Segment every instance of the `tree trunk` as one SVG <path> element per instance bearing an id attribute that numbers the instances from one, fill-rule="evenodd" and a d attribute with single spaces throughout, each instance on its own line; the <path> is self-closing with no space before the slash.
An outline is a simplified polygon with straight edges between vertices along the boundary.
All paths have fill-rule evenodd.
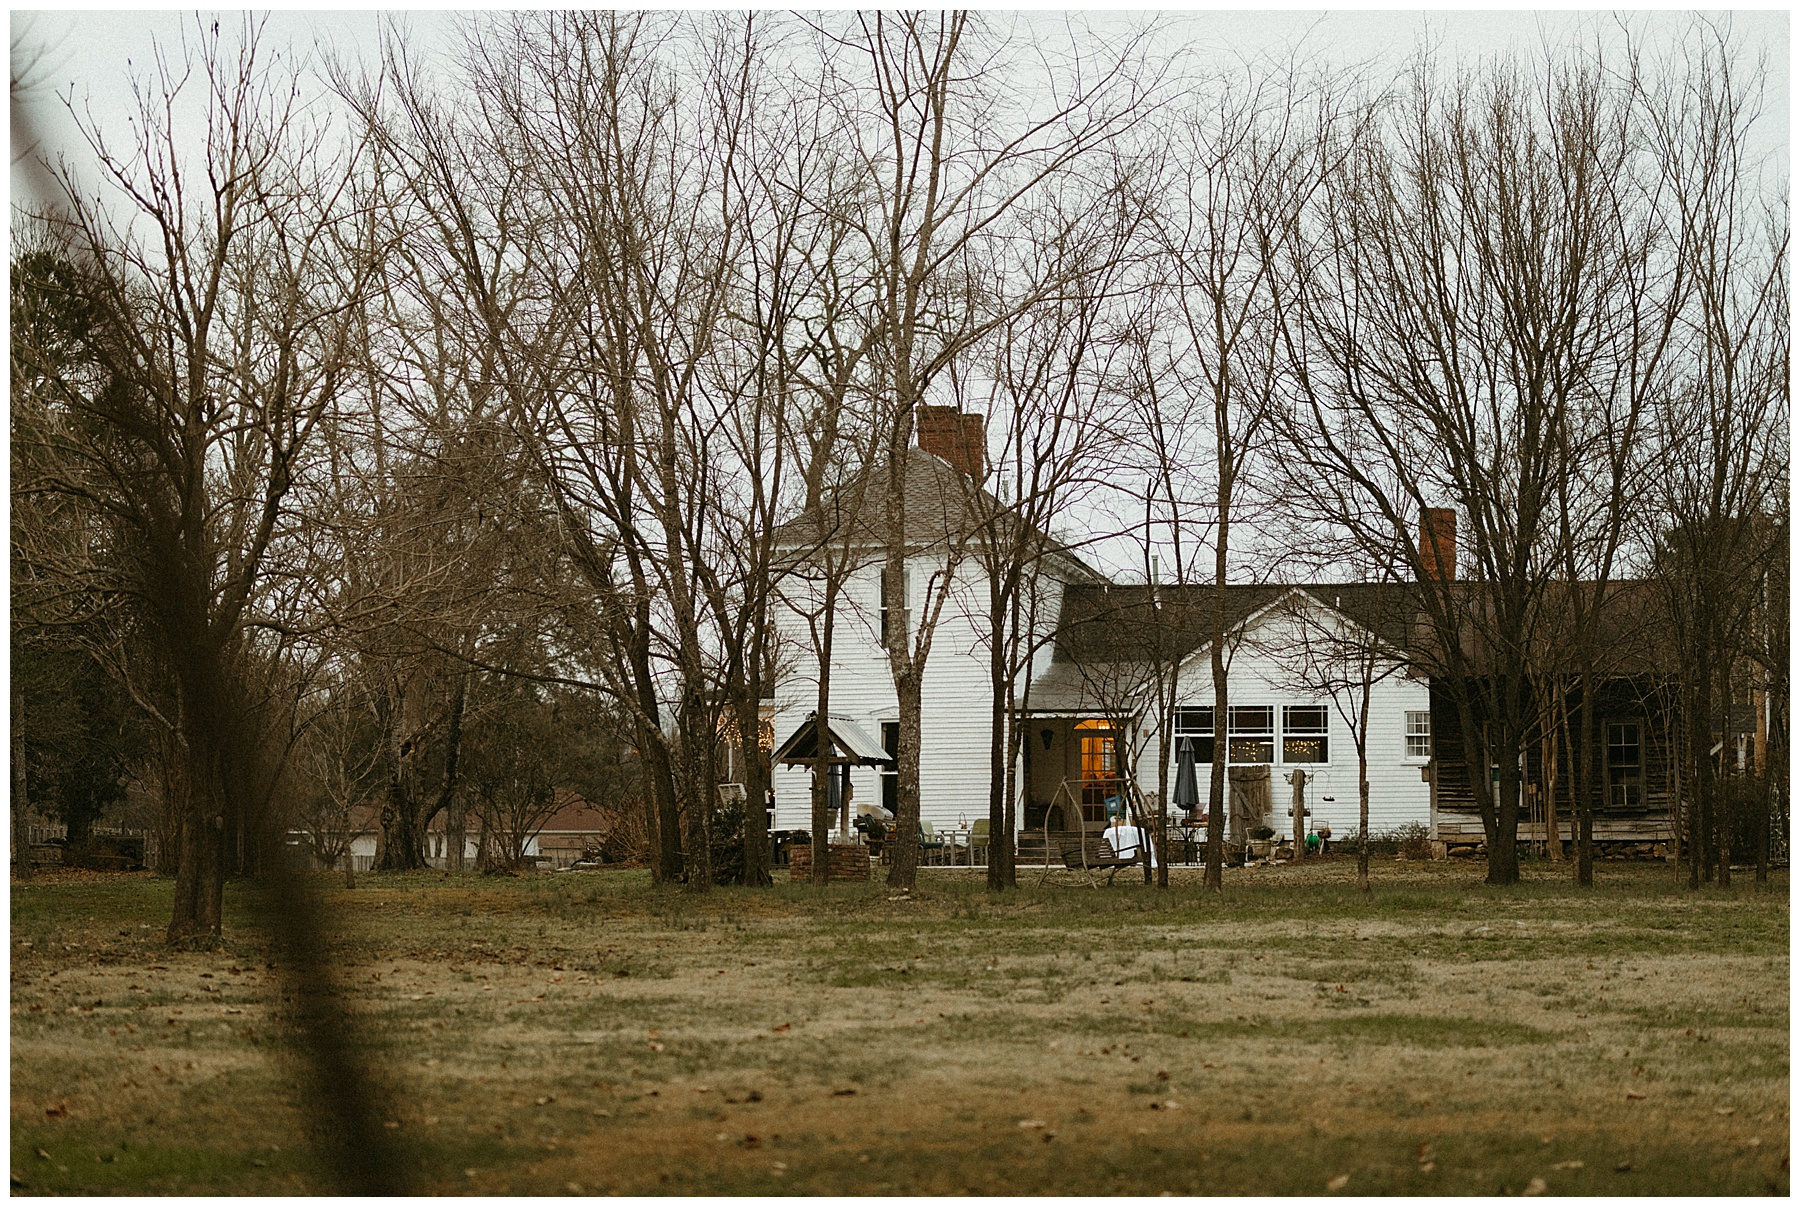
<path id="1" fill-rule="evenodd" d="M 812 770 L 811 849 L 812 856 L 810 879 L 814 886 L 823 886 L 828 882 L 829 870 L 830 791 L 831 757 L 835 753 L 829 737 L 831 666 L 835 635 L 835 615 L 841 581 L 828 567 L 826 575 L 822 629 L 817 641 L 819 676 L 815 716 L 817 744 Z"/>
<path id="2" fill-rule="evenodd" d="M 1030 780 L 1030 759 L 1028 735 L 1020 724 L 1018 701 L 1011 695 L 1012 689 L 1009 684 L 1008 724 L 1008 752 L 1007 781 L 1003 825 L 1006 836 L 1006 856 L 1002 882 L 1002 888 L 1017 888 L 1017 866 L 1018 800 L 1022 793 L 1028 793 Z"/>
<path id="3" fill-rule="evenodd" d="M 466 870 L 466 806 L 459 800 L 453 800 L 446 822 L 446 864 L 448 869 L 460 872 Z"/>
<path id="4" fill-rule="evenodd" d="M 1771 833 L 1777 812 L 1776 804 L 1780 797 L 1780 784 L 1785 775 L 1786 749 L 1781 737 L 1786 727 L 1777 728 L 1774 707 L 1765 695 L 1765 714 L 1769 719 L 1763 771 L 1763 790 L 1759 795 L 1759 812 L 1756 848 L 1755 882 L 1759 885 L 1767 885 L 1769 878 Z"/>
<path id="5" fill-rule="evenodd" d="M 201 776 L 189 776 L 188 792 L 179 822 L 179 859 L 171 921 L 166 937 L 171 946 L 211 947 L 222 935 L 222 903 L 224 872 L 224 804 L 215 761 L 203 753 L 195 738 L 189 737 L 190 749 L 203 756 L 194 763 Z"/>
<path id="6" fill-rule="evenodd" d="M 1593 705 L 1594 680 L 1591 667 L 1591 651 L 1584 643 L 1584 663 L 1581 676 L 1580 699 L 1580 728 L 1578 754 L 1581 769 L 1576 780 L 1578 793 L 1577 810 L 1578 833 L 1576 868 L 1576 883 L 1583 887 L 1593 887 L 1593 852 L 1592 827 L 1596 797 L 1604 789 L 1603 776 L 1595 767 L 1595 734 L 1597 722 Z"/>
<path id="7" fill-rule="evenodd" d="M 28 827 L 26 819 L 28 815 L 27 772 L 22 743 L 15 738 L 12 746 L 14 779 L 14 792 L 11 811 L 14 864 L 15 875 L 22 880 L 32 880 L 34 871 L 31 860 Z"/>
<path id="8" fill-rule="evenodd" d="M 1723 889 L 1731 888 L 1731 866 L 1736 792 L 1734 783 L 1736 779 L 1735 748 L 1732 718 L 1734 703 L 1732 692 L 1730 655 L 1720 658 L 1721 748 L 1716 810 L 1718 839 L 1718 885 Z"/>
<path id="9" fill-rule="evenodd" d="M 664 883 L 674 883 L 680 880 L 683 870 L 681 823 L 672 764 L 662 735 L 656 732 L 642 748 L 650 775 L 657 814 L 656 836 L 658 845 L 656 857 L 659 874 L 657 879 Z"/>
<path id="10" fill-rule="evenodd" d="M 1502 745 L 1503 760 L 1500 766 L 1498 788 L 1500 797 L 1495 806 L 1496 830 L 1491 839 L 1486 883 L 1498 886 L 1516 885 L 1520 879 L 1517 843 L 1519 796 L 1522 780 L 1517 764 L 1517 749 L 1510 742 Z"/>
<path id="11" fill-rule="evenodd" d="M 705 893 L 713 887 L 710 824 L 717 792 L 714 747 L 715 725 L 700 696 L 700 685 L 689 682 L 681 714 L 681 746 L 683 773 L 688 797 L 688 845 L 685 888 L 688 892 Z"/>
<path id="12" fill-rule="evenodd" d="M 986 881 L 989 891 L 1000 891 L 1007 886 L 1006 865 L 1001 844 L 1008 836 L 1005 832 L 1008 792 L 1007 725 L 1005 685 L 1010 679 L 1006 672 L 1007 648 L 1002 638 L 1002 624 L 996 622 L 990 645 L 990 773 L 988 810 L 989 830 L 989 854 Z"/>
<path id="13" fill-rule="evenodd" d="M 740 754 L 744 761 L 743 783 L 745 794 L 743 873 L 745 886 L 764 887 L 772 884 L 766 804 L 768 786 L 761 748 L 760 676 L 752 676 L 737 702 L 736 716 Z"/>
<path id="14" fill-rule="evenodd" d="M 1370 794 L 1370 786 L 1367 771 L 1368 767 L 1366 733 L 1358 746 L 1359 832 L 1358 872 L 1358 888 L 1366 894 L 1370 892 L 1368 838 Z"/>
<path id="15" fill-rule="evenodd" d="M 1218 497 L 1220 520 L 1215 556 L 1210 665 L 1214 691 L 1213 758 L 1210 770 L 1208 820 L 1208 847 L 1204 886 L 1214 892 L 1222 892 L 1224 858 L 1225 800 L 1229 743 L 1228 708 L 1228 688 L 1223 648 L 1225 635 L 1225 598 L 1230 510 L 1230 493 L 1226 468 L 1222 465 Z M 1224 420 L 1221 414 L 1216 423 L 1222 427 Z"/>
<path id="16" fill-rule="evenodd" d="M 891 844 L 892 862 L 887 882 L 890 887 L 910 890 L 916 886 L 920 808 L 919 778 L 922 713 L 921 688 L 921 668 L 915 668 L 912 672 L 899 677 L 896 684 L 899 708 L 899 740 L 896 820 Z"/>
<path id="17" fill-rule="evenodd" d="M 456 796 L 461 738 L 466 702 L 467 674 L 459 675 L 452 699 L 446 737 L 444 769 L 437 796 L 421 827 L 421 843 L 428 841 L 431 823 L 441 814 L 448 816 Z M 448 865 L 448 850 L 446 850 L 446 864 Z"/>
<path id="18" fill-rule="evenodd" d="M 1711 788 L 1710 692 L 1704 687 L 1704 675 L 1696 675 L 1688 692 L 1689 755 L 1691 759 L 1693 795 L 1689 810 L 1689 888 L 1697 891 L 1707 878 L 1707 850 L 1709 843 L 1710 818 L 1708 806 Z"/>
<path id="19" fill-rule="evenodd" d="M 1551 862 L 1561 862 L 1564 854 L 1560 834 L 1560 823 L 1557 812 L 1557 792 L 1560 785 L 1560 773 L 1558 765 L 1560 758 L 1558 715 L 1562 710 L 1560 703 L 1552 702 L 1548 724 L 1542 726 L 1541 748 L 1542 752 L 1546 853 Z M 1553 681 L 1552 689 L 1555 701 L 1562 699 L 1562 679 L 1559 675 Z"/>
<path id="20" fill-rule="evenodd" d="M 1679 880 L 1685 856 L 1685 839 L 1688 809 L 1685 793 L 1686 786 L 1684 745 L 1686 729 L 1678 701 L 1671 707 L 1664 697 L 1664 706 L 1659 711 L 1664 730 L 1668 765 L 1670 809 L 1671 857 Z"/>

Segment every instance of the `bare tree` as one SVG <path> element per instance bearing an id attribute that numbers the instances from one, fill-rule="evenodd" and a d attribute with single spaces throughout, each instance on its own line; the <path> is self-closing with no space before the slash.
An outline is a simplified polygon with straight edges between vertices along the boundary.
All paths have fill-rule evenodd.
<path id="1" fill-rule="evenodd" d="M 1010 269 L 1050 283 L 1040 300 L 1008 317 L 991 335 L 984 433 L 993 453 L 969 479 L 965 508 L 973 530 L 969 556 L 985 581 L 985 613 L 975 620 L 986 636 L 991 697 L 988 888 L 1016 887 L 1016 837 L 1020 784 L 1015 782 L 1027 735 L 1019 719 L 1029 703 L 1030 671 L 1055 634 L 1056 583 L 1092 577 L 1074 554 L 1049 534 L 1056 517 L 1079 503 L 1116 465 L 1124 410 L 1112 382 L 1126 350 L 1116 333 L 1130 286 L 1131 254 L 1144 209 L 1133 201 L 1123 161 L 1113 187 L 1094 197 L 1078 186 L 1056 200 L 1019 255 L 1026 261 Z M 1069 221 L 1068 210 L 1087 211 L 1086 222 Z"/>
<path id="2" fill-rule="evenodd" d="M 1172 434 L 1170 410 L 1204 416 L 1210 427 L 1207 453 L 1213 488 L 1207 520 L 1212 546 L 1213 623 L 1210 639 L 1215 718 L 1230 716 L 1226 649 L 1227 587 L 1233 574 L 1232 537 L 1251 486 L 1275 472 L 1257 468 L 1275 400 L 1285 388 L 1281 354 L 1279 271 L 1297 229 L 1296 216 L 1323 179 L 1324 133 L 1335 119 L 1336 93 L 1305 84 L 1290 67 L 1267 75 L 1246 69 L 1243 79 L 1218 83 L 1170 139 L 1171 181 L 1158 223 L 1166 289 L 1166 367 L 1148 376 L 1174 397 L 1147 400 L 1156 480 L 1147 502 L 1165 503 L 1172 528 L 1194 523 L 1194 506 L 1183 507 L 1170 454 L 1192 434 Z M 1229 742 L 1217 741 L 1211 771 L 1206 884 L 1216 892 L 1222 887 L 1224 812 Z M 1186 581 L 1189 560 L 1177 542 L 1173 565 L 1176 581 Z"/>
<path id="3" fill-rule="evenodd" d="M 85 340 L 95 374 L 78 381 L 50 372 L 31 384 L 59 420 L 47 433 L 60 468 L 29 488 L 82 499 L 107 539 L 93 544 L 83 586 L 132 609 L 173 686 L 172 715 L 186 767 L 177 888 L 169 935 L 172 942 L 212 942 L 220 932 L 227 827 L 257 825 L 252 809 L 267 794 L 251 673 L 259 633 L 274 632 L 281 622 L 257 609 L 276 552 L 290 537 L 294 485 L 314 470 L 309 458 L 320 420 L 350 386 L 354 303 L 369 291 L 379 257 L 357 215 L 367 198 L 354 187 L 355 149 L 305 110 L 281 66 L 265 65 L 254 36 L 232 49 L 213 27 L 182 65 L 164 59 L 140 89 L 137 144 L 121 151 L 99 130 L 86 131 L 107 192 L 88 196 L 66 168 L 59 175 L 67 200 L 51 226 L 94 318 Z M 207 129 L 202 146 L 191 151 L 177 141 L 174 113 L 203 89 Z"/>
<path id="4" fill-rule="evenodd" d="M 1750 138 L 1759 113 L 1758 72 L 1746 73 L 1726 29 L 1699 22 L 1690 48 L 1639 85 L 1678 233 L 1678 261 L 1692 283 L 1679 317 L 1672 380 L 1654 399 L 1653 513 L 1663 530 L 1649 535 L 1670 629 L 1679 655 L 1694 807 L 1688 808 L 1689 885 L 1696 888 L 1716 870 L 1722 885 L 1730 882 L 1731 793 L 1719 787 L 1720 774 L 1730 775 L 1729 759 L 1714 760 L 1715 736 L 1728 748 L 1733 700 L 1731 681 L 1768 565 L 1785 556 L 1787 473 L 1789 346 L 1787 278 L 1788 220 L 1784 201 L 1768 193 L 1750 153 Z"/>
<path id="5" fill-rule="evenodd" d="M 1440 783 L 1440 802 L 1451 789 L 1471 795 L 1487 837 L 1490 884 L 1516 883 L 1521 760 L 1536 723 L 1530 660 L 1546 586 L 1559 567 L 1544 554 L 1554 536 L 1568 383 L 1591 381 L 1612 281 L 1589 251 L 1610 230 L 1609 119 L 1619 101 L 1594 62 L 1551 61 L 1534 85 L 1518 64 L 1452 72 L 1446 80 L 1428 60 L 1415 66 L 1410 92 L 1390 111 L 1370 110 L 1344 130 L 1344 155 L 1306 223 L 1306 237 L 1285 309 L 1300 401 L 1292 434 L 1297 461 L 1316 482 L 1310 514 L 1345 531 L 1370 556 L 1395 555 L 1395 577 L 1413 579 L 1425 641 L 1415 642 L 1412 656 L 1454 708 L 1458 733 L 1433 734 L 1440 752 L 1460 741 L 1470 784 Z M 1425 535 L 1417 527 L 1445 501 L 1455 508 Z M 1461 581 L 1452 558 L 1473 569 L 1475 582 Z M 1455 547 L 1458 518 L 1467 544 Z"/>
<path id="6" fill-rule="evenodd" d="M 971 13 L 872 15 L 855 17 L 831 37 L 827 59 L 865 194 L 857 254 L 874 294 L 864 321 L 875 336 L 871 354 L 880 379 L 886 608 L 911 623 L 891 628 L 886 649 L 899 703 L 898 804 L 890 885 L 910 888 L 916 881 L 919 823 L 918 785 L 921 691 L 937 623 L 966 547 L 966 535 L 943 551 L 944 569 L 934 569 L 908 608 L 908 471 L 918 409 L 932 399 L 940 381 L 1004 318 L 1035 299 L 1006 291 L 1007 281 L 995 271 L 1001 234 L 1025 200 L 1139 118 L 1149 77 L 1138 68 L 1140 37 L 1131 38 L 1096 66 L 1071 55 L 1065 71 L 1047 70 L 1042 88 L 1023 88 L 1007 77 L 1006 42 Z"/>
<path id="7" fill-rule="evenodd" d="M 1396 584 L 1364 581 L 1337 588 L 1329 608 L 1313 594 L 1297 591 L 1286 597 L 1281 613 L 1285 622 L 1272 645 L 1282 664 L 1290 669 L 1289 683 L 1298 690 L 1326 698 L 1350 732 L 1357 759 L 1359 815 L 1358 836 L 1358 888 L 1370 892 L 1368 849 L 1370 794 L 1368 762 L 1371 705 L 1376 686 L 1409 672 L 1406 651 L 1393 641 L 1404 639 L 1408 617 L 1405 597 Z M 1296 814 L 1296 860 L 1301 856 L 1302 818 Z M 1352 615 L 1342 607 L 1347 592 L 1351 598 Z"/>

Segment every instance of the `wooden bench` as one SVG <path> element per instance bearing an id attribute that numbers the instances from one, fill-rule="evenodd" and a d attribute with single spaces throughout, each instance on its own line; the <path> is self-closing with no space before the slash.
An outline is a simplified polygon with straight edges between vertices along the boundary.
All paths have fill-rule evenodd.
<path id="1" fill-rule="evenodd" d="M 1082 837 L 1063 837 L 1059 843 L 1061 857 L 1066 869 L 1087 873 L 1092 881 L 1094 873 L 1106 870 L 1108 887 L 1120 869 L 1142 865 L 1142 849 L 1130 858 L 1122 859 L 1116 856 L 1107 840 L 1102 839 L 1092 844 Z"/>

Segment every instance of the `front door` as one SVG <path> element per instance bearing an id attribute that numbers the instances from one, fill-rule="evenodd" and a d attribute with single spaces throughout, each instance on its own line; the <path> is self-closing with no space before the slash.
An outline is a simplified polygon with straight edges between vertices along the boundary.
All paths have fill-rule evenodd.
<path id="1" fill-rule="evenodd" d="M 1107 798 L 1119 795 L 1116 734 L 1105 721 L 1087 720 L 1078 724 L 1081 783 L 1081 805 L 1083 829 L 1104 829 L 1107 823 L 1105 808 Z"/>

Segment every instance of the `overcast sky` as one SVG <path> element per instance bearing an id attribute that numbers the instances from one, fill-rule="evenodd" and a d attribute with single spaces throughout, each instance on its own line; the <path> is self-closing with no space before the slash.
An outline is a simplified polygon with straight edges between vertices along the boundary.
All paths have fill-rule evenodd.
<path id="1" fill-rule="evenodd" d="M 1545 38 L 1553 44 L 1579 40 L 1593 29 L 1611 30 L 1617 19 L 1605 14 L 1570 11 L 1213 11 L 1179 8 L 1162 10 L 1171 43 L 1188 43 L 1198 52 L 1232 59 L 1299 46 L 1339 64 L 1386 60 L 1397 63 L 1429 37 L 1447 57 L 1479 57 L 1532 48 Z M 96 12 L 12 11 L 13 70 L 36 85 L 23 103 L 45 145 L 79 149 L 80 143 L 64 103 L 70 100 L 103 130 L 121 129 L 133 106 L 130 81 L 150 64 L 155 46 L 178 48 L 184 31 L 191 35 L 196 18 L 192 12 L 156 11 Z M 373 54 L 386 13 L 378 11 L 283 11 L 268 12 L 267 38 L 303 54 L 316 45 L 348 57 Z M 1788 139 L 1788 13 L 1783 9 L 1735 12 L 1730 19 L 1745 45 L 1768 51 L 1771 120 L 1765 133 L 1772 147 L 1785 147 Z M 447 55 L 457 42 L 456 29 L 473 14 L 415 10 L 398 15 L 410 28 L 415 51 Z M 1628 18 L 1640 31 L 1673 37 L 1687 28 L 1689 13 L 1637 11 Z M 1139 13 L 1088 9 L 1086 15 L 1103 29 L 1108 20 L 1127 21 Z M 202 16 L 236 26 L 241 15 L 208 13 Z M 1056 15 L 1045 11 L 1033 19 L 1056 20 Z"/>
<path id="2" fill-rule="evenodd" d="M 1212 11 L 1188 8 L 1160 10 L 1170 47 L 1186 45 L 1203 61 L 1187 65 L 1203 69 L 1209 56 L 1224 64 L 1299 48 L 1302 57 L 1343 65 L 1366 63 L 1396 66 L 1428 41 L 1448 60 L 1479 58 L 1587 41 L 1597 33 L 1608 43 L 1619 39 L 1619 18 L 1602 13 L 1567 11 Z M 130 81 L 146 71 L 159 44 L 177 60 L 184 33 L 192 39 L 196 14 L 164 11 L 103 12 L 13 11 L 12 18 L 13 72 L 30 83 L 22 107 L 36 138 L 82 163 L 84 147 L 67 111 L 70 103 L 115 144 L 129 141 L 128 117 L 135 111 Z M 458 43 L 458 28 L 476 14 L 435 11 L 283 11 L 267 13 L 266 42 L 306 58 L 315 49 L 372 64 L 382 24 L 391 17 L 405 22 L 414 54 L 449 59 Z M 1784 8 L 1730 13 L 1732 27 L 1745 50 L 1766 55 L 1766 115 L 1759 134 L 1778 171 L 1785 172 L 1789 157 L 1789 17 Z M 1664 46 L 1691 30 L 1691 12 L 1639 10 L 1626 18 L 1636 33 Z M 1142 558 L 1123 548 L 1091 551 L 1095 561 L 1129 574 Z M 1141 19 L 1141 11 L 1083 10 L 1101 37 L 1109 25 Z M 16 204 L 30 201 L 29 176 L 16 170 L 11 193 Z M 227 31 L 241 25 L 243 15 L 207 12 L 197 19 L 210 23 L 216 15 Z M 1025 19 L 1060 24 L 1061 14 L 1042 10 Z"/>

